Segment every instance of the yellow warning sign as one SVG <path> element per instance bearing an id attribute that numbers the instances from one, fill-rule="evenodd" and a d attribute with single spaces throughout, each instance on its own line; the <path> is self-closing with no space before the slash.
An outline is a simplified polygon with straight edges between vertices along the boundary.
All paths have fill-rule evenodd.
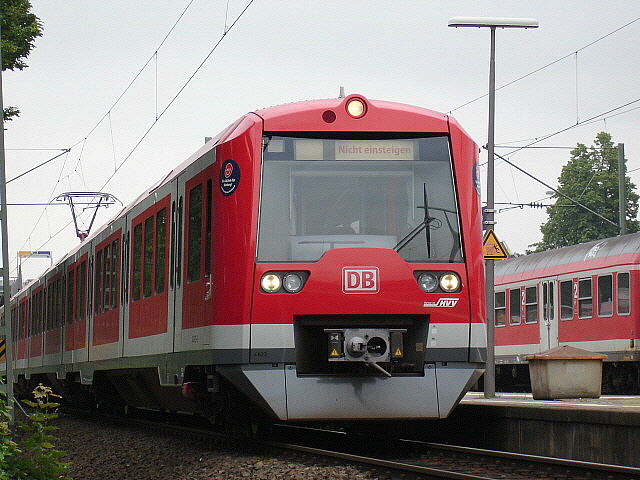
<path id="1" fill-rule="evenodd" d="M 6 344 L 5 339 L 1 339 L 3 340 L 0 340 L 0 361 L 4 361 L 5 360 L 6 348 Z"/>
<path id="2" fill-rule="evenodd" d="M 331 357 L 338 357 L 340 356 L 336 349 L 335 348 L 331 351 L 330 356 Z"/>
<path id="3" fill-rule="evenodd" d="M 401 352 L 400 348 L 397 348 L 397 349 L 394 354 L 394 356 L 399 357 L 403 356 L 402 352 Z"/>
<path id="4" fill-rule="evenodd" d="M 486 259 L 503 259 L 508 257 L 506 250 L 498 239 L 496 235 L 492 229 L 488 229 L 485 234 L 483 238 L 483 257 Z"/>

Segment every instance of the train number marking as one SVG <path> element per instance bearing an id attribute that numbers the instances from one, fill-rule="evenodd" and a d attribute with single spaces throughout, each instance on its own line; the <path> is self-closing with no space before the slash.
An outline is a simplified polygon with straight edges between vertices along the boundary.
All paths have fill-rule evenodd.
<path id="1" fill-rule="evenodd" d="M 374 294 L 379 292 L 379 271 L 377 267 L 344 267 L 342 270 L 342 281 L 343 293 L 350 294 Z"/>

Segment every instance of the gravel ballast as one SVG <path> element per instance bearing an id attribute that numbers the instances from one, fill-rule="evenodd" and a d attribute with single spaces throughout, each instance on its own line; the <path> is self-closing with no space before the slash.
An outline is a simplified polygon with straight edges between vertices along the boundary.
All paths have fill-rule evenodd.
<path id="1" fill-rule="evenodd" d="M 367 480 L 372 479 L 391 480 L 402 476 L 358 466 L 345 465 L 304 454 L 242 451 L 205 446 L 201 442 L 146 432 L 137 427 L 109 425 L 90 420 L 72 417 L 62 417 L 53 422 L 59 429 L 55 433 L 58 439 L 55 446 L 68 454 L 63 460 L 73 462 L 68 474 L 75 480 L 100 480 L 121 479 L 149 480 L 254 479 L 258 480 L 291 479 L 320 480 Z"/>

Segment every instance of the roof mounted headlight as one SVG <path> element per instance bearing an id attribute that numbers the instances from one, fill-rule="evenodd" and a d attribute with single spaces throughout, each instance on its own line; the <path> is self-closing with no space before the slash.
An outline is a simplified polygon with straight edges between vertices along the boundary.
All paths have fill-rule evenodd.
<path id="1" fill-rule="evenodd" d="M 360 118 L 364 116 L 367 112 L 367 108 L 366 104 L 364 100 L 356 97 L 351 99 L 347 102 L 346 107 L 347 112 L 351 117 L 356 118 Z"/>

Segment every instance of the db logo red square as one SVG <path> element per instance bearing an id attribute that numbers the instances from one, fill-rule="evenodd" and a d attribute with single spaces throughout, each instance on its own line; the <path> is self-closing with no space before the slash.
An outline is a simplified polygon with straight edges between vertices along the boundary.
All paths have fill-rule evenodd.
<path id="1" fill-rule="evenodd" d="M 352 294 L 379 293 L 379 272 L 377 267 L 344 267 L 342 270 L 342 281 L 343 293 Z"/>

